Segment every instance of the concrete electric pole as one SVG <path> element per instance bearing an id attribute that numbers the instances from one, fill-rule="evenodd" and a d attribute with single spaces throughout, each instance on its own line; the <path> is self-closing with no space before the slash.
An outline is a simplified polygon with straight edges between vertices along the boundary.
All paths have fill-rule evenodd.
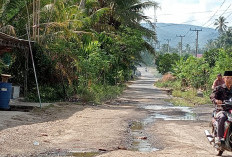
<path id="1" fill-rule="evenodd" d="M 199 31 L 202 31 L 202 29 L 198 29 L 192 30 L 190 27 L 190 31 L 195 31 L 197 35 L 196 42 L 196 56 L 197 58 L 198 50 L 198 41 Z"/>
<path id="2" fill-rule="evenodd" d="M 168 47 L 167 48 L 169 54 L 170 51 L 169 44 L 171 40 L 172 39 L 165 39 L 167 41 L 167 45 Z"/>
<path id="3" fill-rule="evenodd" d="M 180 52 L 180 57 L 182 54 L 182 49 L 183 41 L 183 37 L 185 37 L 185 35 L 182 36 L 182 35 L 177 36 L 176 34 L 176 37 L 180 37 L 181 39 Z"/>

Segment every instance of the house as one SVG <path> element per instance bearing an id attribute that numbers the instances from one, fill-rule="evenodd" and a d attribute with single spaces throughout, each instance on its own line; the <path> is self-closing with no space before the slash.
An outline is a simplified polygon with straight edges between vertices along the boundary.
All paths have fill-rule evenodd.
<path id="1" fill-rule="evenodd" d="M 201 58 L 203 55 L 204 54 L 197 54 L 197 58 Z"/>
<path id="2" fill-rule="evenodd" d="M 8 53 L 12 51 L 12 49 L 18 48 L 22 53 L 23 51 L 22 55 L 26 58 L 25 59 L 26 64 L 28 64 L 29 50 L 29 42 L 28 40 L 20 39 L 17 38 L 6 34 L 1 32 L 0 33 L 0 56 L 4 54 L 4 53 Z M 25 80 L 24 87 L 24 96 L 27 92 L 27 73 L 28 69 L 26 68 L 25 67 L 25 72 L 24 76 Z M 30 42 L 33 43 L 35 42 Z"/>

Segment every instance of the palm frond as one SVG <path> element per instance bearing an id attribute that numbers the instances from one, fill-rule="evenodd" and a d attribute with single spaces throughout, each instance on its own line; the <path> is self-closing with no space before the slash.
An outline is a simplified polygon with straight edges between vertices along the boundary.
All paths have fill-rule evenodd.
<path id="1" fill-rule="evenodd" d="M 154 55 L 156 55 L 156 51 L 155 50 L 148 42 L 144 42 L 144 46 L 148 52 Z"/>
<path id="2" fill-rule="evenodd" d="M 130 9 L 134 11 L 138 11 L 152 7 L 154 7 L 158 8 L 158 3 L 149 1 L 147 2 L 139 3 L 132 6 Z"/>
<path id="3" fill-rule="evenodd" d="M 91 23 L 95 23 L 99 22 L 101 18 L 103 18 L 104 15 L 110 12 L 110 8 L 106 7 L 107 8 L 103 8 L 96 10 L 98 11 L 94 11 L 96 12 L 90 16 L 91 20 Z"/>

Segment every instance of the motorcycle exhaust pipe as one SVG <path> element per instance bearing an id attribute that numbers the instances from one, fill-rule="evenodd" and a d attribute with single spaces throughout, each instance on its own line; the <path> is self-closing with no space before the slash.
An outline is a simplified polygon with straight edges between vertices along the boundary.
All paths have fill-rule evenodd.
<path id="1" fill-rule="evenodd" d="M 208 130 L 206 130 L 204 131 L 209 142 L 212 143 L 214 140 L 213 136 L 212 136 Z"/>

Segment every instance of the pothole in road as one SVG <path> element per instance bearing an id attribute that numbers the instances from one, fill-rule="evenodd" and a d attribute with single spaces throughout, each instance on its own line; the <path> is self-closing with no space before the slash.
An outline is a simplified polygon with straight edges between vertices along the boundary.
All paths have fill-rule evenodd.
<path id="1" fill-rule="evenodd" d="M 56 156 L 65 157 L 63 156 L 68 157 L 94 157 L 101 154 L 105 153 L 105 151 L 90 151 L 92 150 L 88 151 L 72 151 L 62 150 L 58 149 L 58 150 L 49 151 L 49 152 L 42 153 L 38 156 L 45 157 L 49 156 L 52 157 L 58 157 Z"/>
<path id="2" fill-rule="evenodd" d="M 131 122 L 129 126 L 130 128 L 130 133 L 133 139 L 133 141 L 131 144 L 131 150 L 143 152 L 151 152 L 159 150 L 160 149 L 153 147 L 145 132 L 144 126 L 145 128 L 149 125 L 154 123 L 156 119 L 171 120 L 197 120 L 197 116 L 196 114 L 192 112 L 191 108 L 187 107 L 181 107 L 170 105 L 163 106 L 165 105 L 149 105 L 142 108 L 147 109 L 150 113 L 147 118 L 140 122 L 139 121 L 135 121 Z"/>
<path id="3" fill-rule="evenodd" d="M 132 144 L 131 142 L 131 147 L 128 149 L 135 151 L 146 152 L 150 152 L 157 151 L 158 149 L 153 147 L 152 144 L 150 144 L 149 140 L 145 132 L 144 131 L 144 126 L 142 122 L 137 121 L 133 121 L 129 126 L 130 126 L 130 133 L 133 139 Z"/>
<path id="4" fill-rule="evenodd" d="M 99 152 L 75 152 L 77 153 L 72 153 L 71 156 L 76 157 L 93 157 L 100 154 Z"/>
<path id="5" fill-rule="evenodd" d="M 182 107 L 170 105 L 163 106 L 161 105 L 150 105 L 143 107 L 143 108 L 150 111 L 150 113 L 148 117 L 144 120 L 145 124 L 153 123 L 156 119 L 171 120 L 198 120 L 198 117 L 196 113 L 193 113 L 190 107 Z"/>

